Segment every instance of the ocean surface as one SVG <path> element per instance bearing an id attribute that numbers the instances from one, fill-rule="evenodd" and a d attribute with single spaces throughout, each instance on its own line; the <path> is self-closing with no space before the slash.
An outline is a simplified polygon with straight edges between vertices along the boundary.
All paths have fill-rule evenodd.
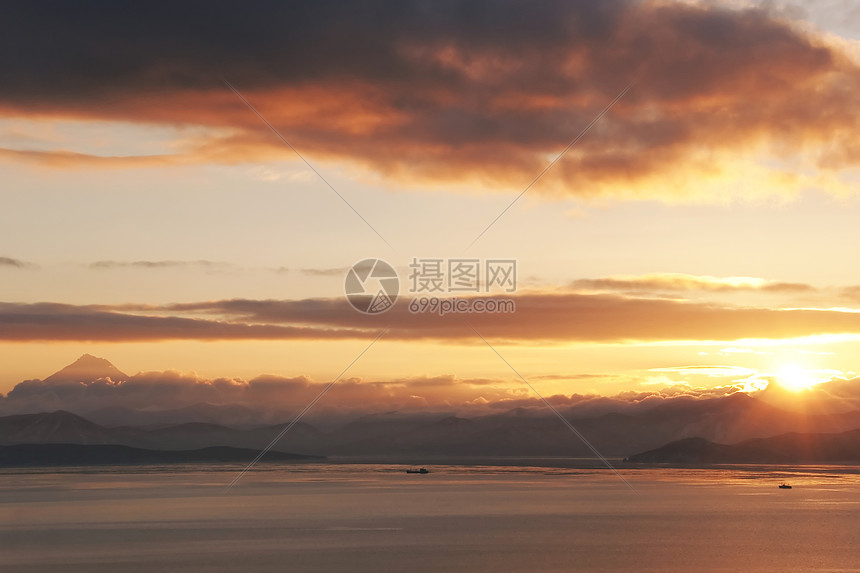
<path id="1" fill-rule="evenodd" d="M 343 463 L 262 464 L 245 475 L 233 489 L 225 489 L 242 467 L 225 465 L 0 470 L 0 570 L 13 572 L 266 571 L 327 572 L 454 572 L 685 571 L 860 571 L 860 476 L 857 468 L 809 467 L 796 468 L 762 467 L 692 469 L 620 468 L 633 492 L 612 471 L 563 462 L 554 467 L 430 465 L 428 475 L 406 475 L 402 465 Z M 790 491 L 776 488 L 783 479 L 795 486 Z"/>

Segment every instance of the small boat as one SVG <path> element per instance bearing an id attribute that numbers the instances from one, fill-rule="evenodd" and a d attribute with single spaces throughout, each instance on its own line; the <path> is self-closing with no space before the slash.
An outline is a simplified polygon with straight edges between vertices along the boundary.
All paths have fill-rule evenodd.
<path id="1" fill-rule="evenodd" d="M 421 467 L 423 468 L 417 469 L 407 469 L 406 472 L 408 474 L 425 474 L 430 473 L 428 469 Z"/>
<path id="2" fill-rule="evenodd" d="M 792 489 L 792 486 L 786 483 L 783 483 L 778 486 L 781 489 Z"/>

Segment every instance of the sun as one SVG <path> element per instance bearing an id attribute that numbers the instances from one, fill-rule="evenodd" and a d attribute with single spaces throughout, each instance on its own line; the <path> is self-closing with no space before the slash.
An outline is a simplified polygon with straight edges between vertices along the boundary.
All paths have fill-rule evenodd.
<path id="1" fill-rule="evenodd" d="M 780 384 L 787 389 L 794 391 L 798 391 L 807 390 L 818 383 L 819 381 L 813 378 L 807 370 L 795 364 L 787 364 L 778 371 L 776 376 Z"/>

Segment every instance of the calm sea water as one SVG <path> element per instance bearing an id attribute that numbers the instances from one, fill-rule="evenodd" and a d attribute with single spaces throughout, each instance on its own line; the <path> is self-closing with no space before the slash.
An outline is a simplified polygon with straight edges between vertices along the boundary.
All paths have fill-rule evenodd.
<path id="1" fill-rule="evenodd" d="M 860 475 L 847 468 L 759 468 L 691 470 L 669 469 L 624 469 L 623 474 L 637 490 L 632 492 L 611 472 L 598 469 L 430 466 L 429 475 L 405 475 L 402 466 L 347 464 L 261 465 L 227 493 L 223 490 L 240 468 L 232 466 L 202 466 L 44 470 L 7 470 L 0 473 L 0 570 L 20 572 L 51 571 L 78 572 L 196 571 L 405 572 L 733 571 L 860 571 Z M 783 478 L 795 485 L 791 491 L 776 488 Z"/>

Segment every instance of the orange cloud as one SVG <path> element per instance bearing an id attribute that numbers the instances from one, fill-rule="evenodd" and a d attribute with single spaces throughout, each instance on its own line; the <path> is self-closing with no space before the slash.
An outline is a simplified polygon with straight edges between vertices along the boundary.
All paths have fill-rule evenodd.
<path id="1" fill-rule="evenodd" d="M 421 182 L 482 181 L 506 189 L 524 187 L 627 83 L 638 83 L 537 189 L 576 195 L 603 193 L 668 196 L 725 195 L 719 180 L 741 180 L 785 190 L 816 182 L 837 187 L 838 179 L 825 177 L 860 162 L 860 146 L 853 135 L 860 125 L 854 97 L 860 87 L 860 67 L 841 47 L 764 9 L 737 9 L 684 2 L 570 2 L 558 0 L 535 5 L 477 2 L 467 14 L 448 3 L 401 2 L 396 6 L 345 2 L 333 13 L 319 7 L 269 6 L 245 14 L 239 28 L 234 14 L 209 8 L 205 24 L 190 6 L 157 3 L 132 10 L 104 5 L 96 18 L 87 8 L 58 6 L 51 13 L 27 6 L 15 7 L 17 26 L 3 39 L 15 47 L 0 92 L 0 113 L 9 116 L 57 117 L 204 127 L 209 131 L 179 143 L 176 155 L 134 158 L 103 158 L 67 151 L 4 150 L 1 155 L 51 166 L 136 166 L 158 163 L 266 161 L 291 154 L 221 82 L 226 75 L 295 146 L 315 160 L 345 160 L 363 165 L 383 176 Z M 762 158 L 800 160 L 818 176 L 767 169 L 760 164 Z M 99 42 L 83 43 L 81 37 L 98 38 Z"/>
<path id="2" fill-rule="evenodd" d="M 843 288 L 841 293 L 843 297 L 855 302 L 860 301 L 860 285 L 856 285 L 852 286 Z"/>
<path id="3" fill-rule="evenodd" d="M 603 291 L 619 291 L 628 293 L 702 291 L 724 292 L 739 291 L 758 291 L 774 293 L 806 293 L 815 292 L 815 288 L 808 284 L 770 281 L 754 277 L 719 277 L 673 273 L 655 273 L 637 276 L 624 276 L 577 280 L 570 285 L 576 289 Z"/>
<path id="4" fill-rule="evenodd" d="M 355 312 L 344 299 L 313 299 L 286 301 L 240 299 L 167 305 L 76 306 L 57 304 L 0 304 L 0 340 L 17 341 L 54 340 L 106 341 L 305 339 L 314 340 L 369 338 L 389 327 L 386 338 L 400 340 L 433 340 L 467 343 L 477 342 L 472 326 L 493 342 L 516 344 L 586 342 L 683 341 L 728 341 L 751 338 L 779 339 L 828 334 L 860 334 L 860 313 L 836 310 L 758 308 L 600 294 L 556 294 L 532 293 L 515 296 L 516 312 L 505 314 L 478 314 L 462 315 L 412 314 L 403 300 L 385 314 L 368 316 Z"/>
<path id="5" fill-rule="evenodd" d="M 99 156 L 90 154 L 59 150 L 53 151 L 41 151 L 6 149 L 0 148 L 0 157 L 23 163 L 30 163 L 46 167 L 67 169 L 78 168 L 111 168 L 122 169 L 174 165 L 194 162 L 189 158 L 171 155 L 155 156 Z"/>

